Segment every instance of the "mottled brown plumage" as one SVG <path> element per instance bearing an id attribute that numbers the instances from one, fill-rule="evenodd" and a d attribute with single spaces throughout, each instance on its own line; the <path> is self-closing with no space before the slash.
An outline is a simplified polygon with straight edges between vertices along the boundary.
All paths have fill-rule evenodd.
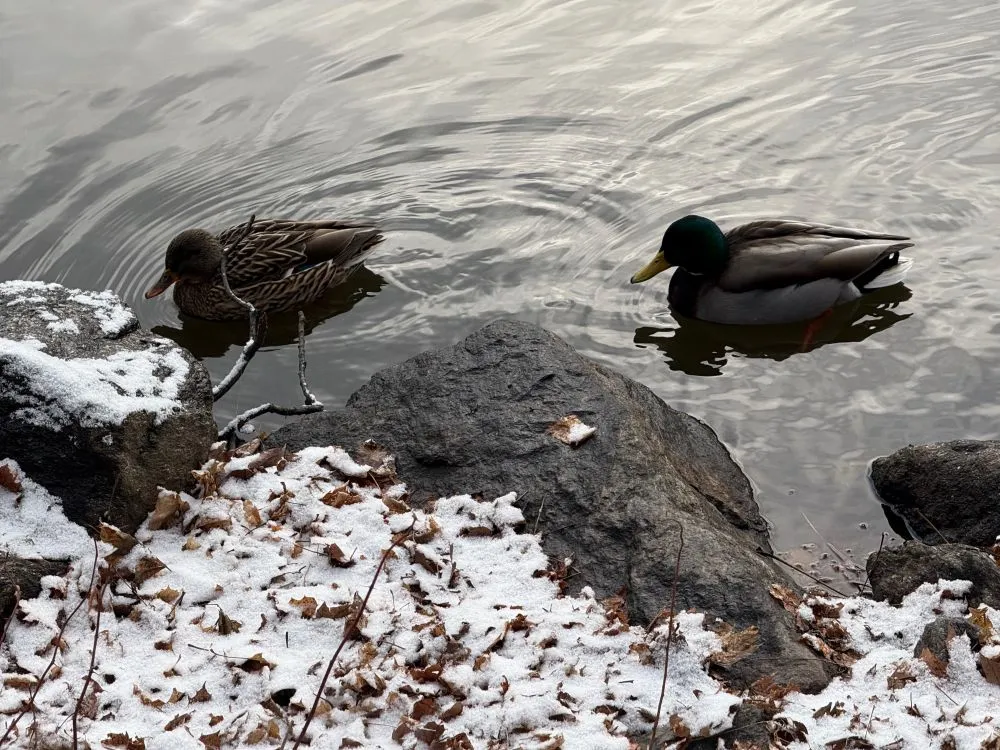
<path id="1" fill-rule="evenodd" d="M 319 298 L 331 287 L 344 281 L 384 238 L 371 224 L 328 221 L 259 220 L 242 243 L 233 244 L 243 232 L 245 225 L 234 226 L 216 235 L 201 229 L 187 229 L 174 238 L 167 249 L 164 273 L 145 294 L 147 299 L 157 296 L 173 284 L 175 302 L 182 311 L 190 315 L 211 320 L 225 320 L 246 317 L 246 310 L 227 294 L 222 281 L 221 262 L 225 253 L 227 278 L 234 293 L 264 312 L 271 313 L 299 308 Z"/>

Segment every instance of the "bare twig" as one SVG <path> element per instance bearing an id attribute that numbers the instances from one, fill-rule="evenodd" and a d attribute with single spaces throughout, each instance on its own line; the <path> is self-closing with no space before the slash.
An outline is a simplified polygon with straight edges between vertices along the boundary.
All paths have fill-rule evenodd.
<path id="1" fill-rule="evenodd" d="M 267 318 L 254 305 L 235 294 L 229 283 L 226 265 L 226 257 L 239 249 L 251 232 L 255 219 L 255 215 L 251 215 L 237 239 L 223 252 L 220 267 L 223 285 L 228 295 L 237 303 L 248 310 L 250 323 L 250 336 L 233 368 L 213 390 L 213 401 L 217 401 L 225 395 L 235 384 L 245 370 L 250 360 L 263 343 L 267 325 Z"/>
<path id="2" fill-rule="evenodd" d="M 886 540 L 886 533 L 882 531 L 880 544 L 876 553 L 875 558 L 872 564 L 872 569 L 876 568 Z M 867 570 L 867 565 L 866 567 L 866 574 L 864 582 L 859 585 L 855 584 L 859 589 L 859 594 L 864 594 L 865 589 L 869 587 L 870 579 L 870 574 Z"/>
<path id="3" fill-rule="evenodd" d="M 89 667 L 78 699 L 76 703 L 72 717 L 72 744 L 73 750 L 78 750 L 78 718 L 81 707 L 92 679 L 95 668 L 101 617 L 104 594 L 106 584 L 102 584 L 98 589 L 97 598 L 97 608 L 93 642 Z"/>
<path id="4" fill-rule="evenodd" d="M 682 524 L 676 522 L 678 529 L 678 547 L 675 562 L 675 567 L 671 590 L 671 596 L 667 634 L 667 642 L 665 648 L 665 660 L 660 693 L 655 717 L 647 750 L 655 750 L 655 741 L 661 715 L 662 706 L 664 699 L 668 676 L 670 655 L 670 649 L 674 631 L 674 618 L 681 557 L 684 545 Z"/>
<path id="5" fill-rule="evenodd" d="M 758 546 L 755 551 L 759 554 L 775 561 L 787 567 L 796 573 L 804 576 L 812 580 L 816 583 L 841 597 L 848 597 L 848 594 L 842 592 L 818 578 L 798 568 L 772 553 L 768 552 Z"/>
<path id="6" fill-rule="evenodd" d="M 256 417 L 266 413 L 270 413 L 285 416 L 302 415 L 322 411 L 325 407 L 309 389 L 305 375 L 306 364 L 305 347 L 305 320 L 303 312 L 299 310 L 298 319 L 298 332 L 299 336 L 298 347 L 299 360 L 298 365 L 299 381 L 305 403 L 301 406 L 285 407 L 276 405 L 270 402 L 253 408 L 246 411 L 231 420 L 219 434 L 219 439 L 228 441 L 234 437 L 244 424 Z"/>
<path id="7" fill-rule="evenodd" d="M 53 641 L 53 652 L 52 657 L 37 682 L 28 699 L 26 704 L 19 714 L 11 721 L 4 733 L 0 738 L 0 747 L 6 747 L 6 742 L 20 720 L 30 711 L 35 710 L 34 701 L 54 663 L 59 653 L 63 635 L 67 626 L 80 608 L 87 600 L 93 588 L 96 576 L 99 554 L 96 540 L 94 540 L 94 562 L 92 568 L 91 577 L 87 595 L 82 597 L 80 601 L 62 623 Z"/>
<path id="8" fill-rule="evenodd" d="M 4 643 L 8 629 L 16 614 L 21 597 L 21 589 L 19 585 L 16 585 L 14 591 L 14 602 L 10 614 L 6 619 L 0 632 L 0 647 Z"/>
<path id="9" fill-rule="evenodd" d="M 390 554 L 395 548 L 408 538 L 416 521 L 415 516 L 412 524 L 406 529 L 396 534 L 391 544 L 382 554 L 362 603 L 349 624 L 345 624 L 343 637 L 328 664 L 315 696 L 314 702 L 307 716 L 303 727 L 293 746 L 292 750 L 298 750 L 301 743 L 305 740 L 308 728 L 318 708 L 327 682 L 341 651 L 346 644 L 349 637 L 356 629 L 383 568 Z"/>

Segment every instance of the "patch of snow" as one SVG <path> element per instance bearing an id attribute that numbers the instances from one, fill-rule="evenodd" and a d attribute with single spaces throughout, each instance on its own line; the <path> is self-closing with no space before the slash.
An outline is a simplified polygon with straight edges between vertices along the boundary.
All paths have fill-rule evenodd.
<path id="1" fill-rule="evenodd" d="M 9 472 L 21 484 L 21 491 L 16 493 L 0 485 L 0 517 L 4 518 L 0 526 L 0 554 L 11 554 L 27 559 L 76 559 L 89 555 L 94 546 L 84 528 L 68 520 L 63 512 L 60 500 L 51 496 L 45 489 L 23 474 L 17 463 L 10 459 L 0 460 L 0 472 Z"/>
<path id="2" fill-rule="evenodd" d="M 81 333 L 79 327 L 73 319 L 69 318 L 62 320 L 58 320 L 55 322 L 50 322 L 47 324 L 47 328 L 55 332 L 63 332 L 77 334 Z"/>
<path id="3" fill-rule="evenodd" d="M 68 298 L 72 301 L 93 307 L 95 316 L 103 332 L 109 337 L 116 337 L 137 323 L 134 313 L 124 305 L 115 293 L 107 290 L 100 292 L 85 291 L 73 294 Z"/>
<path id="4" fill-rule="evenodd" d="M 19 418 L 56 428 L 74 422 L 89 426 L 121 423 L 130 413 L 145 411 L 153 413 L 158 420 L 182 407 L 177 399 L 188 373 L 189 365 L 177 349 L 164 346 L 162 350 L 120 351 L 101 359 L 61 359 L 44 353 L 44 344 L 35 339 L 20 341 L 0 338 L 0 356 L 8 370 L 23 377 L 31 389 L 31 393 L 23 397 L 22 407 L 14 412 Z"/>
<path id="5" fill-rule="evenodd" d="M 310 730 L 310 747 L 428 748 L 431 733 L 446 740 L 465 733 L 470 747 L 485 749 L 492 738 L 516 736 L 518 747 L 629 750 L 628 735 L 650 730 L 662 679 L 666 623 L 650 632 L 622 623 L 589 591 L 579 596 L 563 596 L 536 537 L 513 530 L 524 521 L 512 494 L 484 502 L 465 496 L 441 499 L 426 511 L 408 508 L 397 493 L 385 492 L 339 449 L 309 448 L 262 468 L 257 455 L 207 464 L 198 475 L 205 497 L 163 492 L 160 503 L 187 503 L 182 522 L 155 531 L 143 526 L 121 565 L 137 571 L 151 559 L 155 575 L 137 580 L 138 602 L 127 585 L 105 593 L 95 676 L 101 688 L 96 718 L 80 720 L 81 740 L 97 748 L 113 732 L 144 738 L 147 750 L 203 750 L 199 738 L 220 732 L 221 747 L 245 747 L 266 738 L 272 726 L 284 737 L 286 717 L 266 699 L 281 689 L 294 689 L 289 717 L 297 734 L 331 657 L 394 534 L 408 534 L 386 560 L 361 621 L 359 638 L 347 640 Z M 695 732 L 727 729 L 738 700 L 706 675 L 706 658 L 721 647 L 718 636 L 703 629 L 703 615 L 679 612 L 660 732 L 669 736 L 668 717 Z M 52 654 L 45 648 L 57 629 L 57 612 L 71 609 L 87 591 L 92 560 L 84 558 L 66 579 L 54 581 L 59 599 L 22 602 L 21 611 L 34 621 L 14 621 L 0 667 L 40 675 Z M 59 671 L 41 686 L 32 718 L 44 736 L 69 736 L 69 716 L 91 659 L 93 611 L 69 621 Z M 25 691 L 7 688 L 0 696 L 0 718 L 25 699 Z"/>

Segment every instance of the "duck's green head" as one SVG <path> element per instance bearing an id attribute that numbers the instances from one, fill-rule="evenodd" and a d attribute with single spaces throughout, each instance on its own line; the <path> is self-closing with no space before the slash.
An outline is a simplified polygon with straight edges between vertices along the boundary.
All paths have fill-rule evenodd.
<path id="1" fill-rule="evenodd" d="M 652 261 L 631 277 L 631 283 L 641 283 L 674 266 L 682 268 L 692 273 L 713 276 L 720 274 L 724 269 L 728 260 L 728 244 L 722 231 L 714 221 L 697 215 L 689 215 L 672 222 L 665 232 L 660 248 Z"/>

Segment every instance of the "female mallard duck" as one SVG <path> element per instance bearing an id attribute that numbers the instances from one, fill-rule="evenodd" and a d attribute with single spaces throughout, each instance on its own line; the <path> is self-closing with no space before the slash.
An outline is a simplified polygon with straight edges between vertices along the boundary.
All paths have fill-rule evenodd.
<path id="1" fill-rule="evenodd" d="M 300 307 L 318 299 L 331 287 L 343 281 L 356 269 L 383 237 L 372 225 L 334 221 L 314 221 L 261 220 L 255 222 L 243 242 L 235 243 L 244 232 L 245 225 L 232 227 L 216 235 L 202 229 L 188 229 L 177 235 L 167 247 L 164 273 L 144 295 L 148 299 L 157 296 L 175 283 L 174 300 L 182 311 L 193 316 L 213 320 L 236 319 L 246 317 L 246 309 L 236 303 L 224 288 L 221 271 L 222 258 L 225 253 L 227 278 L 234 293 L 264 312 L 278 312 Z"/>
<path id="2" fill-rule="evenodd" d="M 900 255 L 900 251 L 913 245 L 907 237 L 812 223 L 781 220 L 762 220 L 738 226 L 725 233 L 710 219 L 690 214 L 672 223 L 665 232 L 661 245 L 653 260 L 631 278 L 632 283 L 641 283 L 673 266 L 677 267 L 668 287 L 668 303 L 678 314 L 710 322 L 729 324 L 776 324 L 821 319 L 838 305 L 855 300 L 868 291 L 902 282 L 913 261 Z"/>

